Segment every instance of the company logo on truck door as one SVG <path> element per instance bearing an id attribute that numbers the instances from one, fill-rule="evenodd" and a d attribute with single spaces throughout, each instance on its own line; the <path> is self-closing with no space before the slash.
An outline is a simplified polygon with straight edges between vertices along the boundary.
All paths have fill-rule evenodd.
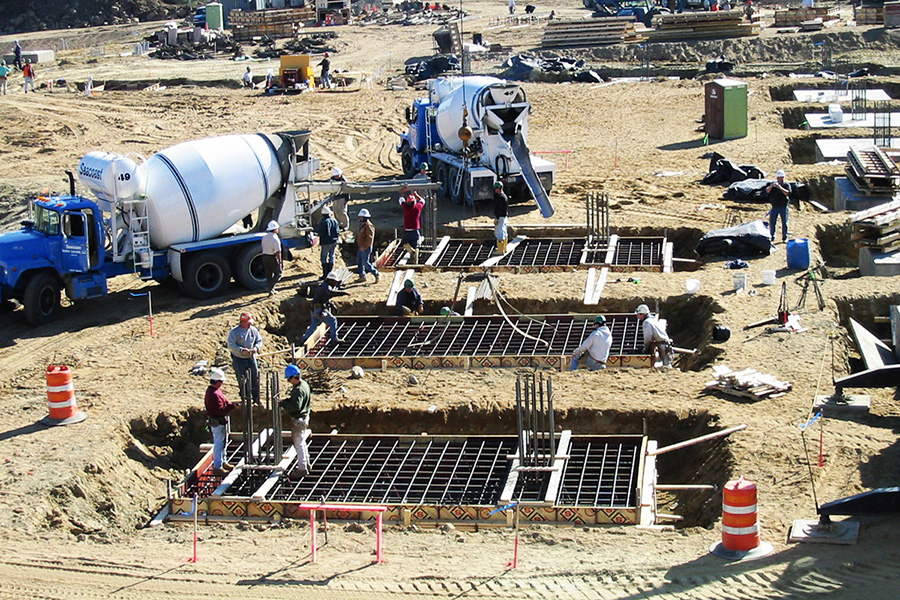
<path id="1" fill-rule="evenodd" d="M 98 181 L 102 181 L 103 175 L 103 169 L 93 167 L 89 167 L 82 163 L 79 166 L 79 175 L 87 178 L 94 179 Z"/>

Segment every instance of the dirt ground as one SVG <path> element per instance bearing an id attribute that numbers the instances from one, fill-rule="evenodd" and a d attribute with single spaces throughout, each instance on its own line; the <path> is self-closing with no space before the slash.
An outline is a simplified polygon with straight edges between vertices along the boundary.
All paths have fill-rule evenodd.
<path id="1" fill-rule="evenodd" d="M 66 306 L 57 322 L 36 328 L 26 325 L 20 311 L 4 313 L 0 337 L 0 523 L 0 598 L 299 598 L 465 597 L 566 598 L 893 598 L 885 583 L 896 578 L 898 521 L 892 516 L 862 518 L 858 545 L 799 545 L 786 542 L 793 519 L 815 519 L 816 504 L 898 482 L 900 410 L 896 390 L 852 390 L 873 397 L 869 414 L 827 414 L 803 440 L 799 425 L 809 420 L 815 395 L 832 393 L 831 379 L 860 366 L 845 326 L 849 315 L 870 326 L 900 299 L 894 279 L 860 278 L 847 254 L 847 213 L 820 213 L 807 206 L 791 211 L 791 235 L 808 239 L 835 275 L 823 284 L 826 307 L 819 312 L 812 297 L 798 313 L 807 331 L 795 335 L 742 327 L 776 314 L 781 286 L 762 286 L 761 271 L 775 269 L 792 306 L 799 300 L 798 272 L 786 270 L 785 247 L 749 263 L 750 293 L 734 293 L 731 272 L 714 259 L 695 272 L 616 274 L 596 308 L 581 305 L 586 272 L 499 276 L 502 293 L 522 312 L 630 312 L 641 302 L 660 307 L 679 346 L 702 348 L 701 355 L 672 373 L 618 370 L 553 374 L 558 422 L 584 433 L 637 433 L 644 427 L 663 446 L 712 430 L 746 423 L 746 431 L 672 455 L 660 463 L 660 482 L 721 484 L 742 475 L 759 485 L 762 538 L 774 546 L 773 555 L 753 563 L 727 563 L 707 551 L 719 538 L 720 495 L 700 490 L 666 495 L 661 511 L 686 517 L 675 531 L 640 531 L 632 527 L 575 528 L 527 527 L 521 531 L 517 569 L 510 569 L 514 532 L 387 527 L 385 565 L 371 565 L 374 534 L 350 525 L 331 525 L 317 564 L 309 562 L 309 529 L 305 523 L 213 525 L 200 527 L 199 562 L 191 563 L 191 530 L 179 525 L 144 528 L 165 499 L 166 481 L 176 481 L 199 455 L 197 428 L 205 381 L 187 373 L 197 360 L 223 358 L 225 335 L 244 309 L 254 312 L 270 350 L 286 348 L 306 326 L 307 308 L 293 288 L 318 273 L 317 255 L 301 251 L 287 267 L 285 289 L 273 298 L 239 291 L 209 302 L 186 299 L 176 290 L 127 278 L 112 282 L 109 297 Z M 313 153 L 322 159 L 324 173 L 339 165 L 351 181 L 397 176 L 401 162 L 393 148 L 416 90 L 340 90 L 281 97 L 228 87 L 245 68 L 231 61 L 162 61 L 125 54 L 152 25 L 22 35 L 26 48 L 70 42 L 56 64 L 38 67 L 38 83 L 66 78 L 70 88 L 24 95 L 16 76 L 0 102 L 0 225 L 8 231 L 25 215 L 25 199 L 46 191 L 67 192 L 63 174 L 91 149 L 148 155 L 181 141 L 224 134 L 311 129 Z M 785 127 L 782 114 L 802 105 L 773 100 L 769 89 L 797 83 L 793 78 L 748 78 L 750 133 L 745 138 L 704 146 L 697 122 L 703 111 L 703 81 L 662 79 L 610 84 L 524 84 L 533 108 L 528 142 L 533 151 L 571 150 L 566 169 L 559 154 L 553 218 L 545 222 L 533 205 L 513 206 L 512 226 L 584 224 L 584 194 L 604 190 L 613 199 L 612 228 L 624 232 L 668 232 L 678 256 L 689 257 L 698 236 L 729 221 L 762 218 L 766 206 L 722 200 L 722 188 L 701 187 L 709 150 L 810 184 L 815 200 L 831 205 L 830 179 L 844 170 L 841 165 L 793 164 L 788 140 L 813 134 Z M 409 370 L 388 370 L 345 381 L 339 391 L 314 397 L 313 431 L 365 432 L 371 423 L 433 433 L 458 420 L 483 433 L 506 433 L 497 417 L 515 405 L 513 370 L 419 372 L 420 385 L 408 385 Z M 430 26 L 340 28 L 333 63 L 337 69 L 369 72 L 382 81 L 410 57 L 431 55 Z M 703 393 L 712 364 L 754 368 L 792 382 L 793 390 L 782 397 L 750 403 Z M 46 414 L 45 371 L 49 363 L 72 367 L 79 406 L 90 415 L 82 424 L 46 429 L 35 424 Z M 97 81 L 187 79 L 157 92 L 117 91 L 83 97 L 70 87 L 90 75 Z M 380 283 L 352 286 L 338 313 L 380 314 L 390 277 Z M 504 14 L 506 2 L 471 2 L 472 24 L 505 41 L 539 39 L 530 29 L 486 28 L 490 17 Z M 453 273 L 430 273 L 417 277 L 431 309 L 450 302 L 457 282 Z M 370 209 L 382 243 L 401 222 L 392 200 L 353 203 Z M 440 221 L 470 229 L 491 223 L 486 211 L 440 205 Z M 155 337 L 149 337 L 146 299 L 132 294 L 152 291 Z M 711 344 L 712 324 L 730 326 L 730 341 Z M 584 10 L 552 2 L 559 15 L 583 16 Z M 688 277 L 702 281 L 698 295 L 684 295 Z M 874 34 L 843 28 L 846 39 L 874 39 Z M 870 87 L 898 85 L 895 78 L 873 78 Z M 873 53 L 872 47 L 846 46 L 846 53 Z M 259 76 L 275 62 L 251 63 Z M 501 59 L 476 63 L 493 73 Z M 233 379 L 224 386 L 230 399 L 238 396 Z M 898 54 L 880 49 L 886 65 Z M 824 467 L 817 466 L 820 434 Z"/>

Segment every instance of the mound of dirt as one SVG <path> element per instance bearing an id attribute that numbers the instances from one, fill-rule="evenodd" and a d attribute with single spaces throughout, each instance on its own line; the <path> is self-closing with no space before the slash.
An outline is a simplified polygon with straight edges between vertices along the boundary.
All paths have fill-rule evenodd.
<path id="1" fill-rule="evenodd" d="M 123 0 L 111 2 L 107 0 L 88 0 L 72 3 L 61 0 L 47 0 L 40 3 L 4 3 L 0 10 L 0 33 L 10 34 L 24 32 L 141 22 L 185 17 L 191 12 L 188 5 L 175 5 L 155 0 Z"/>

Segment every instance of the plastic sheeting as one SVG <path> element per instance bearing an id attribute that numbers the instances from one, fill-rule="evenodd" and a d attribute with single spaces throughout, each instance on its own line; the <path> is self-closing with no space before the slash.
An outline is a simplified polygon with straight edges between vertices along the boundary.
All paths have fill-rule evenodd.
<path id="1" fill-rule="evenodd" d="M 747 258 L 757 256 L 767 256 L 771 251 L 772 247 L 769 229 L 765 222 L 757 220 L 734 227 L 711 231 L 704 235 L 697 244 L 695 250 L 700 256 L 713 255 Z"/>

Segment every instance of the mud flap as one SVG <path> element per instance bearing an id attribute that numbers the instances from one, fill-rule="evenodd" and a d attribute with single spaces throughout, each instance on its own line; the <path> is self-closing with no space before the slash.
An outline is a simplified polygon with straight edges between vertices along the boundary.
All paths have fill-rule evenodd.
<path id="1" fill-rule="evenodd" d="M 513 136 L 506 138 L 510 145 L 514 155 L 518 162 L 521 169 L 523 178 L 527 185 L 544 218 L 550 218 L 555 212 L 550 200 L 531 164 L 530 153 L 521 135 L 518 132 Z"/>

